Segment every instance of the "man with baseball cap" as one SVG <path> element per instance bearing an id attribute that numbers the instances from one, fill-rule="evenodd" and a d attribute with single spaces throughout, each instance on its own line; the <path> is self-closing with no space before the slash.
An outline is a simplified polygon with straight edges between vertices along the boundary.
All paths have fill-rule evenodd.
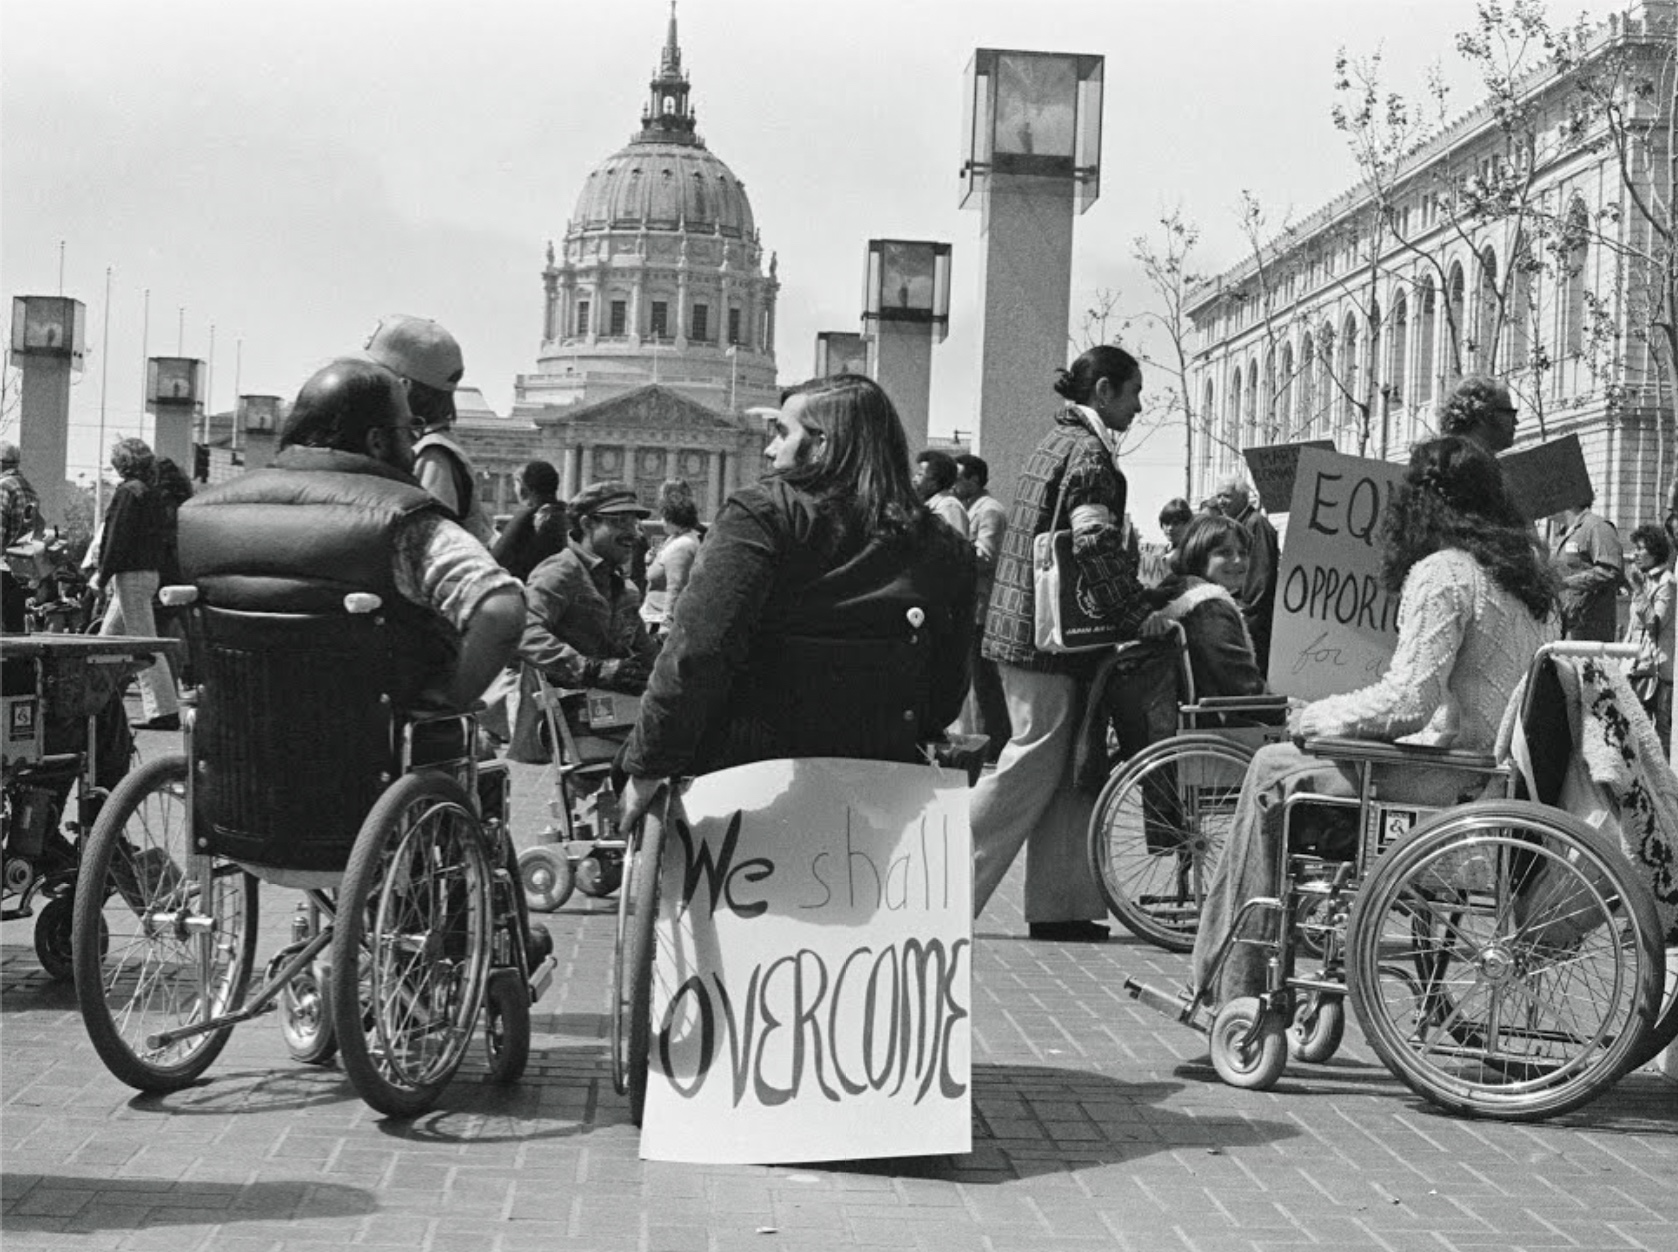
<path id="1" fill-rule="evenodd" d="M 640 616 L 641 593 L 624 577 L 640 533 L 639 522 L 650 515 L 631 488 L 620 481 L 589 484 L 570 503 L 572 538 L 564 550 L 542 561 L 531 572 L 525 587 L 525 622 L 519 655 L 557 685 L 569 688 L 602 687 L 638 695 L 644 690 L 657 647 Z M 516 761 L 546 759 L 536 740 L 535 701 L 521 699 L 511 755 Z"/>
<path id="2" fill-rule="evenodd" d="M 381 320 L 365 347 L 369 357 L 401 378 L 407 387 L 408 404 L 423 432 L 415 446 L 415 475 L 430 494 L 435 495 L 469 533 L 487 546 L 495 539 L 492 521 L 481 503 L 475 469 L 466 452 L 448 436 L 456 418 L 454 392 L 464 374 L 463 355 L 456 339 L 435 321 L 406 315 L 392 315 Z"/>

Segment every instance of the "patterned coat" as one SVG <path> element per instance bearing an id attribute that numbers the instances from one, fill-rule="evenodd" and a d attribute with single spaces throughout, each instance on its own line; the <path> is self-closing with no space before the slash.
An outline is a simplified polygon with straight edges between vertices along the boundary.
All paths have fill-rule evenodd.
<path id="1" fill-rule="evenodd" d="M 1036 535 L 1070 525 L 1074 510 L 1094 505 L 1106 510 L 1106 519 L 1074 528 L 1073 554 L 1079 568 L 1084 593 L 1120 624 L 1124 634 L 1133 635 L 1150 610 L 1134 558 L 1126 551 L 1123 536 L 1128 484 L 1100 438 L 1091 430 L 1078 409 L 1069 407 L 1055 417 L 1053 427 L 1030 456 L 1022 470 L 996 570 L 982 646 L 983 657 L 1034 671 L 1090 675 L 1101 653 L 1040 653 L 1035 646 L 1035 609 L 1032 547 Z M 1063 479 L 1066 484 L 1065 517 L 1054 518 Z"/>

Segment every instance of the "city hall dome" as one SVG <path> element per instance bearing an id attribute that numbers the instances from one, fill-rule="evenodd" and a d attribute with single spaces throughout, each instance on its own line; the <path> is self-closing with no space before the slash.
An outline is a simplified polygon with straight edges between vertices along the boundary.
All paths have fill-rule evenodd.
<path id="1" fill-rule="evenodd" d="M 572 230 L 683 230 L 697 234 L 716 233 L 737 238 L 751 238 L 754 228 L 753 214 L 743 185 L 723 161 L 710 152 L 696 134 L 682 141 L 680 131 L 669 131 L 658 125 L 647 125 L 633 141 L 600 164 L 585 180 L 571 220 Z"/>

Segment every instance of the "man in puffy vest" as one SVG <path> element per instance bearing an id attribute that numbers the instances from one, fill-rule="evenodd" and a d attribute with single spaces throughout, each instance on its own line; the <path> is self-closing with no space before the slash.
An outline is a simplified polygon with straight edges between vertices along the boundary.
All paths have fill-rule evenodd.
<path id="1" fill-rule="evenodd" d="M 365 347 L 368 357 L 397 375 L 405 385 L 407 403 L 423 432 L 414 446 L 414 473 L 423 487 L 438 499 L 465 529 L 487 547 L 494 541 L 493 521 L 482 502 L 475 469 L 466 452 L 449 436 L 457 416 L 453 395 L 464 373 L 463 355 L 455 338 L 435 321 L 406 315 L 393 315 L 382 319 Z"/>
<path id="2" fill-rule="evenodd" d="M 400 707 L 460 710 L 470 706 L 511 659 L 524 621 L 521 587 L 414 477 L 414 422 L 400 378 L 366 359 L 340 359 L 320 370 L 303 385 L 281 436 L 279 453 L 271 465 L 202 491 L 180 508 L 179 545 L 183 575 L 203 588 L 210 601 L 222 607 L 271 612 L 325 612 L 340 608 L 347 592 L 378 593 L 402 640 L 396 701 Z"/>

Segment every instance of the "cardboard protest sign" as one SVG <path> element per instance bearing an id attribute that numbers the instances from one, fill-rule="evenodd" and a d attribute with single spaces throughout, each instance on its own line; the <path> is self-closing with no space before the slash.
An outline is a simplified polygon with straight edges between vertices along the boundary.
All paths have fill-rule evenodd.
<path id="1" fill-rule="evenodd" d="M 1558 513 L 1565 509 L 1586 507 L 1592 501 L 1593 489 L 1578 436 L 1571 435 L 1529 448 L 1505 451 L 1498 458 L 1511 496 L 1525 519 L 1536 520 Z"/>
<path id="2" fill-rule="evenodd" d="M 1354 690 L 1376 681 L 1385 671 L 1396 644 L 1398 596 L 1382 588 L 1380 526 L 1389 501 L 1405 470 L 1402 466 L 1309 447 L 1300 455 L 1278 580 L 1268 677 L 1273 689 L 1307 700 Z"/>
<path id="3" fill-rule="evenodd" d="M 1143 586 L 1152 587 L 1160 585 L 1171 573 L 1168 563 L 1169 549 L 1165 544 L 1149 542 L 1139 544 L 1139 562 L 1138 577 Z"/>
<path id="4" fill-rule="evenodd" d="M 762 761 L 697 778 L 683 799 L 686 820 L 673 822 L 664 849 L 652 1006 L 653 1031 L 641 1153 L 645 1159 L 727 1163 L 765 1163 L 969 1152 L 971 1148 L 971 846 L 966 776 L 923 766 L 854 760 Z"/>
<path id="5" fill-rule="evenodd" d="M 1246 462 L 1261 506 L 1267 512 L 1280 512 L 1291 504 L 1301 451 L 1308 448 L 1333 450 L 1332 440 L 1323 439 L 1287 444 L 1264 445 L 1242 449 L 1242 455 Z"/>

